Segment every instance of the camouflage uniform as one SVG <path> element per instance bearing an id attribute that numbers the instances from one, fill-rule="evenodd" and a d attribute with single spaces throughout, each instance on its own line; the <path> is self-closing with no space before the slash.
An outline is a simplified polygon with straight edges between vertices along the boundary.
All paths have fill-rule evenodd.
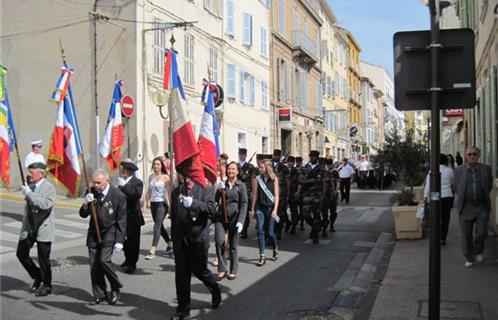
<path id="1" fill-rule="evenodd" d="M 318 243 L 319 239 L 319 233 L 321 229 L 321 219 L 320 215 L 321 211 L 321 204 L 323 188 L 323 183 L 322 179 L 323 175 L 322 170 L 318 163 L 313 167 L 309 162 L 301 171 L 299 178 L 299 183 L 301 187 L 302 213 L 307 224 L 311 226 L 310 238 L 313 239 L 313 243 Z"/>
<path id="2" fill-rule="evenodd" d="M 333 169 L 332 166 L 327 166 L 327 170 L 323 170 L 323 177 L 322 179 L 324 188 L 323 191 L 324 191 L 322 205 L 322 234 L 325 238 L 327 235 L 327 228 L 330 222 L 330 231 L 335 232 L 334 225 L 337 215 L 337 203 L 338 195 L 339 175 L 336 169 Z"/>
<path id="3" fill-rule="evenodd" d="M 279 222 L 276 225 L 276 231 L 277 239 L 280 240 L 283 227 L 288 221 L 288 217 L 287 213 L 289 193 L 289 169 L 286 165 L 279 161 L 274 167 L 275 173 L 277 174 L 279 181 L 279 204 L 277 213 L 280 218 Z"/>
<path id="4" fill-rule="evenodd" d="M 301 217 L 300 216 L 299 208 L 300 206 L 300 195 L 297 194 L 298 190 L 299 183 L 298 183 L 300 171 L 301 171 L 301 167 L 291 167 L 289 170 L 289 204 L 291 215 L 291 226 L 290 233 L 295 235 L 295 229 L 297 224 Z"/>
<path id="5" fill-rule="evenodd" d="M 247 231 L 250 224 L 250 216 L 249 212 L 251 208 L 252 202 L 251 191 L 252 193 L 252 180 L 255 176 L 257 170 L 255 166 L 248 162 L 245 162 L 240 171 L 239 175 L 239 179 L 245 184 L 247 191 L 248 204 L 246 217 L 240 237 L 244 239 L 247 238 Z"/>

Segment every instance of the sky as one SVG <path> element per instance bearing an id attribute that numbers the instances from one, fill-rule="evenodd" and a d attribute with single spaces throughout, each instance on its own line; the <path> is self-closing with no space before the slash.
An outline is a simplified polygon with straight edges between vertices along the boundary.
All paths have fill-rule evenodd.
<path id="1" fill-rule="evenodd" d="M 428 8 L 421 3 L 420 0 L 327 0 L 335 14 L 341 27 L 348 29 L 353 35 L 360 45 L 362 50 L 360 54 L 361 60 L 365 61 L 372 64 L 383 66 L 393 75 L 393 44 L 392 40 L 394 33 L 400 31 L 423 30 L 429 30 L 430 26 L 430 18 Z"/>

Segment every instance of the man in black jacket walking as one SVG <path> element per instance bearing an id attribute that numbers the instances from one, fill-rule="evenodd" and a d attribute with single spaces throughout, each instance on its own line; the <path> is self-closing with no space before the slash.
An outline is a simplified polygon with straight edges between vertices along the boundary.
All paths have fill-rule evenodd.
<path id="1" fill-rule="evenodd" d="M 93 296 L 90 305 L 99 304 L 105 300 L 107 295 L 105 277 L 108 279 L 111 287 L 111 293 L 108 299 L 109 304 L 114 305 L 119 299 L 119 291 L 122 286 L 114 269 L 114 266 L 111 259 L 113 252 L 120 252 L 123 248 L 126 232 L 126 198 L 124 194 L 109 184 L 109 175 L 105 170 L 97 169 L 92 176 L 94 188 L 86 196 L 83 204 L 79 212 L 81 217 L 85 218 L 89 216 L 91 212 L 91 206 L 95 205 L 97 218 L 102 242 L 97 242 L 97 232 L 93 219 L 90 219 L 87 239 Z"/>
<path id="2" fill-rule="evenodd" d="M 127 159 L 122 161 L 120 165 L 119 190 L 124 193 L 126 197 L 127 219 L 126 239 L 124 245 L 124 250 L 125 260 L 121 266 L 124 273 L 133 273 L 136 268 L 136 264 L 139 258 L 141 226 L 145 223 L 142 214 L 140 202 L 143 190 L 143 182 L 133 174 L 139 169 L 130 159 Z"/>
<path id="3" fill-rule="evenodd" d="M 190 289 L 192 273 L 207 286 L 212 295 L 212 308 L 217 308 L 221 302 L 221 295 L 220 288 L 207 266 L 209 242 L 209 218 L 216 214 L 215 189 L 211 186 L 204 188 L 187 178 L 172 192 L 171 203 L 172 237 L 175 260 L 175 280 L 178 305 L 176 312 L 171 319 L 176 320 L 189 319 L 190 307 Z"/>

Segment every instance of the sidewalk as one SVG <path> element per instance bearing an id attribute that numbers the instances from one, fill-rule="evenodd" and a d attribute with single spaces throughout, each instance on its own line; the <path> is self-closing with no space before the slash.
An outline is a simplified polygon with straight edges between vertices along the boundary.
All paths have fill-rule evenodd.
<path id="1" fill-rule="evenodd" d="M 441 300 L 440 311 L 441 319 L 474 320 L 493 320 L 498 319 L 498 300 L 496 294 L 498 286 L 498 238 L 494 236 L 488 237 L 484 254 L 484 261 L 473 268 L 465 268 L 461 245 L 462 238 L 456 214 L 453 210 L 451 218 L 449 233 L 446 246 L 442 247 L 441 254 Z M 405 240 L 397 241 L 385 276 L 380 286 L 369 320 L 419 320 L 428 318 L 428 283 L 429 239 L 421 240 Z"/>

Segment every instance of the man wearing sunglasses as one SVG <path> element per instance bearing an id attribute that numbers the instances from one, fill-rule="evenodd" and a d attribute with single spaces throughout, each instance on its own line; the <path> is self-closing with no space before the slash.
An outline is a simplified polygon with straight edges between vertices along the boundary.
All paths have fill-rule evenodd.
<path id="1" fill-rule="evenodd" d="M 465 154 L 465 164 L 456 168 L 454 174 L 454 181 L 455 191 L 457 195 L 456 204 L 456 209 L 459 214 L 460 226 L 462 231 L 463 239 L 462 243 L 463 253 L 466 259 L 465 267 L 469 268 L 474 266 L 475 261 L 479 262 L 483 261 L 484 242 L 487 236 L 487 230 L 489 215 L 491 207 L 490 193 L 492 189 L 492 183 L 493 179 L 490 166 L 479 162 L 480 149 L 476 147 L 467 147 Z"/>

